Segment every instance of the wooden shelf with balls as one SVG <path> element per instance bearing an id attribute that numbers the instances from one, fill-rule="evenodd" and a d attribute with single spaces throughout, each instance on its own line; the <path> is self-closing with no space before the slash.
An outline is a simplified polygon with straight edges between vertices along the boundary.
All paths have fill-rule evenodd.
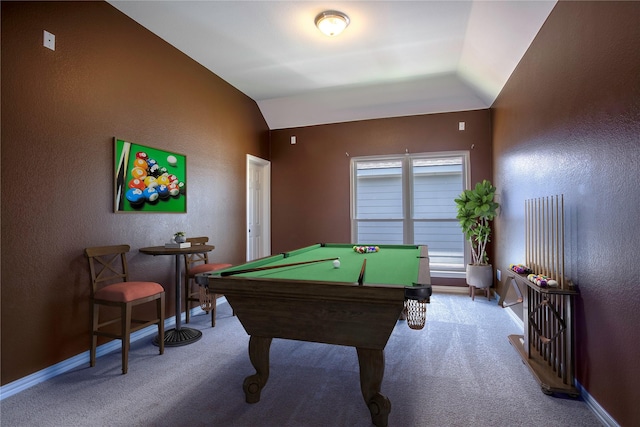
<path id="1" fill-rule="evenodd" d="M 114 138 L 115 146 L 115 177 L 114 181 L 115 191 L 114 208 L 115 212 L 163 212 L 186 213 L 186 156 L 179 154 Z"/>

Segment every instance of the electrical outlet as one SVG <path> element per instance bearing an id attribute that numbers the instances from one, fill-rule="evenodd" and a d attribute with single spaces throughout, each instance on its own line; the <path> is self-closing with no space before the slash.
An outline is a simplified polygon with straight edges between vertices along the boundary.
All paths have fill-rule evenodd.
<path id="1" fill-rule="evenodd" d="M 55 35 L 52 34 L 45 30 L 44 31 L 44 39 L 43 43 L 44 47 L 46 47 L 54 51 L 55 51 Z"/>
<path id="2" fill-rule="evenodd" d="M 502 270 L 498 269 L 496 271 L 497 280 L 500 281 L 501 281 L 501 271 Z"/>

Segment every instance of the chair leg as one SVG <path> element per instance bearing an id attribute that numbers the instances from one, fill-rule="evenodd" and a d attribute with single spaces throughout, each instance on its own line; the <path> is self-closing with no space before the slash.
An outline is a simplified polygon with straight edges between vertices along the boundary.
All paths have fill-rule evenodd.
<path id="1" fill-rule="evenodd" d="M 160 298 L 156 300 L 157 311 L 157 315 L 159 320 L 158 325 L 158 341 L 159 353 L 160 355 L 164 354 L 164 314 L 165 316 L 164 309 L 165 305 L 164 303 L 165 295 L 161 294 Z"/>
<path id="2" fill-rule="evenodd" d="M 91 335 L 90 358 L 90 367 L 94 367 L 96 360 L 97 334 L 96 336 L 95 332 L 98 328 L 99 312 L 99 308 L 96 304 L 92 303 L 91 309 L 92 315 L 92 326 Z"/>
<path id="3" fill-rule="evenodd" d="M 122 373 L 126 374 L 128 370 L 128 355 L 130 344 L 131 317 L 131 304 L 125 304 L 122 309 Z"/>
<path id="4" fill-rule="evenodd" d="M 213 298 L 211 312 L 211 323 L 212 327 L 215 327 L 216 316 L 217 306 L 217 299 L 218 295 L 214 294 L 213 293 Z"/>

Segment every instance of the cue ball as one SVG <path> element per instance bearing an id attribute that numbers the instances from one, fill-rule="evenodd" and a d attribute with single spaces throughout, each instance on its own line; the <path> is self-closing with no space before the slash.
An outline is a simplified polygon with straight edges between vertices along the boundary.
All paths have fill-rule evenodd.
<path id="1" fill-rule="evenodd" d="M 171 155 L 170 154 L 167 158 L 167 162 L 170 166 L 174 166 L 174 168 L 177 164 L 177 159 L 175 156 Z"/>
<path id="2" fill-rule="evenodd" d="M 333 261 L 333 267 L 335 268 L 339 268 L 340 266 L 340 261 L 337 259 Z"/>

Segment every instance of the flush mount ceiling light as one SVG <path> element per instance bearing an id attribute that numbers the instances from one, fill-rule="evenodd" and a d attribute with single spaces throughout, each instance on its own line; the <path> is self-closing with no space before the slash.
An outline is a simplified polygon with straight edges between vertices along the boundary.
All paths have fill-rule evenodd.
<path id="1" fill-rule="evenodd" d="M 316 16 L 315 23 L 320 31 L 328 36 L 334 36 L 338 35 L 348 26 L 350 21 L 347 15 L 338 11 L 330 10 L 322 12 Z"/>

